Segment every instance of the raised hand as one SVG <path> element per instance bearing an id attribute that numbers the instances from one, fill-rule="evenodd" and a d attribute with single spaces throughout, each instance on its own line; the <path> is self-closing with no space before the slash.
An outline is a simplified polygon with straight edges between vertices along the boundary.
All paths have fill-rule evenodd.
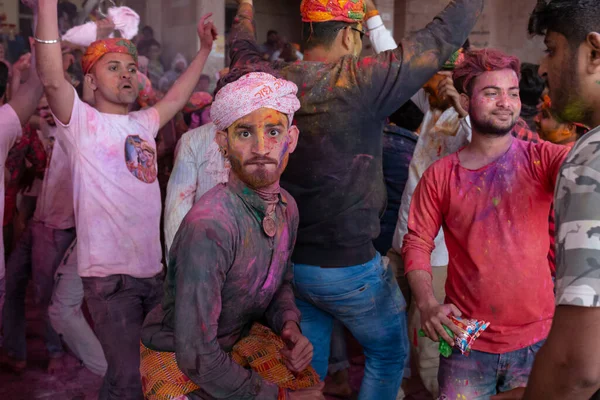
<path id="1" fill-rule="evenodd" d="M 441 98 L 444 99 L 448 98 L 451 104 L 459 114 L 461 118 L 465 118 L 468 114 L 461 105 L 460 100 L 460 95 L 454 85 L 452 77 L 452 73 L 448 71 L 442 71 L 437 73 L 446 77 L 439 83 L 438 88 L 438 92 Z"/>
<path id="2" fill-rule="evenodd" d="M 96 38 L 97 40 L 104 39 L 108 38 L 114 31 L 115 29 L 115 25 L 113 21 L 107 18 L 103 19 L 96 22 L 97 28 L 97 33 Z"/>
<path id="3" fill-rule="evenodd" d="M 27 53 L 20 57 L 18 61 L 14 64 L 12 69 L 14 80 L 18 78 L 20 82 L 21 81 L 27 81 L 30 71 L 32 59 L 32 53 Z"/>
<path id="4" fill-rule="evenodd" d="M 211 51 L 213 44 L 217 37 L 218 33 L 216 28 L 212 21 L 208 20 L 214 14 L 208 13 L 201 18 L 198 24 L 197 29 L 201 44 L 201 50 L 206 50 Z"/>

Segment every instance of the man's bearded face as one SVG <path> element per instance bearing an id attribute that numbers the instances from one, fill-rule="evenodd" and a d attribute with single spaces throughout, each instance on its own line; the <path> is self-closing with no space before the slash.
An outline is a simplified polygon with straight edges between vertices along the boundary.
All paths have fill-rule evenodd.
<path id="1" fill-rule="evenodd" d="M 579 69 L 581 53 L 573 49 L 564 35 L 551 31 L 546 34 L 545 42 L 547 49 L 547 54 L 543 59 L 540 66 L 540 75 L 546 76 L 553 111 L 560 121 L 567 122 L 587 122 L 594 110 L 586 101 L 586 97 L 583 93 L 585 86 L 581 78 L 583 72 Z"/>
<path id="2" fill-rule="evenodd" d="M 245 183 L 252 188 L 259 189 L 273 184 L 279 181 L 281 175 L 287 166 L 289 155 L 295 148 L 298 132 L 295 127 L 289 128 L 289 123 L 286 115 L 268 108 L 261 108 L 234 122 L 227 130 L 227 155 L 231 163 L 233 172 Z"/>

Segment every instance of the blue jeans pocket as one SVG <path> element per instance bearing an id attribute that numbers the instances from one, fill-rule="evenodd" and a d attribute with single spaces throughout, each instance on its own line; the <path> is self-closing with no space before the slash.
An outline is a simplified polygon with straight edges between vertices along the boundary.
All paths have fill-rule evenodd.
<path id="1" fill-rule="evenodd" d="M 323 305 L 323 308 L 337 317 L 349 316 L 366 313 L 370 311 L 374 308 L 375 304 L 372 292 L 372 288 L 370 284 L 366 283 L 361 285 L 356 289 L 340 294 L 332 295 L 325 295 L 309 294 L 315 305 Z"/>

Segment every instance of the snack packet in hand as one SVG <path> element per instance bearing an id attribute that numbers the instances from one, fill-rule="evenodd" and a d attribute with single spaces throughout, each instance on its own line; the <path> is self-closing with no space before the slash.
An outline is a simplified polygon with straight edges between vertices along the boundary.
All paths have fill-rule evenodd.
<path id="1" fill-rule="evenodd" d="M 489 322 L 482 321 L 474 319 L 463 319 L 459 317 L 449 316 L 450 320 L 461 330 L 461 334 L 457 338 L 451 330 L 445 326 L 444 327 L 445 331 L 455 340 L 455 346 L 460 350 L 463 355 L 468 356 L 471 350 L 472 345 L 485 329 L 489 326 Z M 448 343 L 444 340 L 440 338 L 440 354 L 447 358 L 451 355 L 451 349 Z M 423 330 L 419 331 L 419 336 L 423 337 L 425 334 Z"/>

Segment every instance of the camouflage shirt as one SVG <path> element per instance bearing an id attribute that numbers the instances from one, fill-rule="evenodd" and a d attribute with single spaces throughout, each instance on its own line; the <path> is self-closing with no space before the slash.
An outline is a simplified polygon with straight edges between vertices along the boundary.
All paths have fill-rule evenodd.
<path id="1" fill-rule="evenodd" d="M 555 195 L 557 257 L 557 304 L 590 307 L 600 307 L 600 127 L 585 135 L 573 148 L 561 169 Z"/>

